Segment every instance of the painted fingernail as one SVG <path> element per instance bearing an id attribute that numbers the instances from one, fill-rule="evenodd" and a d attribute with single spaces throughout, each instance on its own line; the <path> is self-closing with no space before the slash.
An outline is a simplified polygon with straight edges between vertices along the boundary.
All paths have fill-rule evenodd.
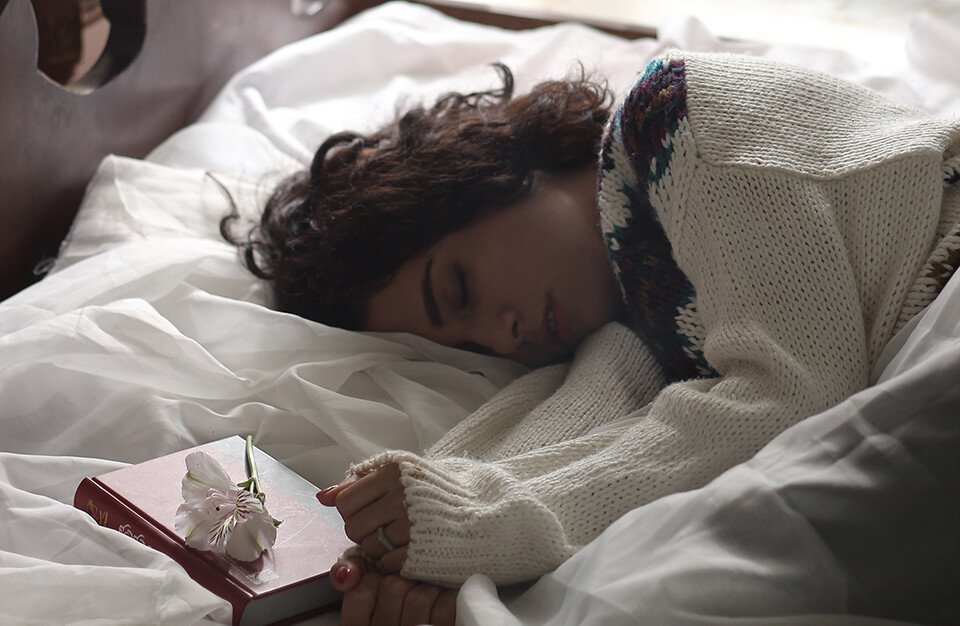
<path id="1" fill-rule="evenodd" d="M 336 570 L 334 574 L 334 578 L 337 583 L 341 585 L 345 584 L 350 573 L 349 567 L 345 565 L 340 565 Z"/>
<path id="2" fill-rule="evenodd" d="M 335 488 L 340 485 L 332 485 L 321 489 L 316 493 L 316 497 L 319 499 L 324 495 L 326 494 Z"/>

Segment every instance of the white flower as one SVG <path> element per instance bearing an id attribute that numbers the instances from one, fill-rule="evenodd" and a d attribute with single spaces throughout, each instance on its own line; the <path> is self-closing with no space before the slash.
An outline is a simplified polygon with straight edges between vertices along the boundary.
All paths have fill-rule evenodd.
<path id="1" fill-rule="evenodd" d="M 209 550 L 219 554 L 225 553 L 237 560 L 248 561 L 256 560 L 264 550 L 272 546 L 276 542 L 278 522 L 272 518 L 259 498 L 249 491 L 233 483 L 227 473 L 217 461 L 206 453 L 198 451 L 186 456 L 187 472 L 182 481 L 182 494 L 184 501 L 177 509 L 174 529 L 185 537 L 187 545 L 200 550 Z"/>

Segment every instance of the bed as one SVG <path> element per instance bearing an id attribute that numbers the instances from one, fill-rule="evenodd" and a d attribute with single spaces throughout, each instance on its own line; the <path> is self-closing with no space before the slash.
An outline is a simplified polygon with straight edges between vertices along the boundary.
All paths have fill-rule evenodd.
<path id="1" fill-rule="evenodd" d="M 70 505 L 79 479 L 237 433 L 251 433 L 258 445 L 318 485 L 334 484 L 348 465 L 385 449 L 422 450 L 526 370 L 508 361 L 438 346 L 409 335 L 355 333 L 316 324 L 271 309 L 265 287 L 241 268 L 234 249 L 220 238 L 217 221 L 230 210 L 225 188 L 245 217 L 254 218 L 273 181 L 308 162 L 323 136 L 344 128 L 366 129 L 392 116 L 397 102 L 427 100 L 443 91 L 495 84 L 494 60 L 510 65 L 522 90 L 541 78 L 567 75 L 578 60 L 622 90 L 652 55 L 668 47 L 753 53 L 830 71 L 943 115 L 960 115 L 960 28 L 922 14 L 912 23 L 897 65 L 832 50 L 723 41 L 692 17 L 679 16 L 653 31 L 612 24 L 562 24 L 450 4 L 330 2 L 316 16 L 293 15 L 289 2 L 145 2 L 146 39 L 129 68 L 88 96 L 68 93 L 35 73 L 36 34 L 29 0 L 0 2 L 0 90 L 2 162 L 0 360 L 0 624 L 88 623 L 222 623 L 226 604 L 192 581 L 172 560 L 101 526 Z M 469 579 L 457 600 L 461 624 L 960 624 L 960 278 L 957 273 L 937 300 L 888 345 L 871 388 L 781 434 L 755 457 L 700 489 L 668 497 L 631 511 L 571 560 L 531 585 L 498 590 L 482 575 Z M 40 262 L 47 275 L 31 285 L 30 270 Z M 312 619 L 313 624 L 336 624 L 336 613 Z"/>

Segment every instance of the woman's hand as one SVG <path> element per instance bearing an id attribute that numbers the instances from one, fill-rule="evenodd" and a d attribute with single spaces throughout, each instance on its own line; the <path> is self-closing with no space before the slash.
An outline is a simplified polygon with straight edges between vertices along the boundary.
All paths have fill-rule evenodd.
<path id="1" fill-rule="evenodd" d="M 395 574 L 400 572 L 407 556 L 407 546 L 410 540 L 410 523 L 407 513 L 399 467 L 396 463 L 389 463 L 363 476 L 351 476 L 339 484 L 320 491 L 317 495 L 318 501 L 327 506 L 336 506 L 343 519 L 347 536 L 358 545 L 366 556 L 379 562 L 380 573 Z"/>
<path id="2" fill-rule="evenodd" d="M 341 615 L 341 626 L 400 626 L 424 624 L 439 626 L 453 626 L 456 613 L 456 591 L 404 578 L 398 575 L 406 559 L 410 535 L 410 527 L 398 465 L 391 462 L 363 476 L 351 476 L 339 484 L 320 491 L 316 497 L 325 506 L 336 506 L 344 522 L 346 535 L 358 545 L 346 553 L 330 570 L 332 585 L 344 594 Z"/>
<path id="3" fill-rule="evenodd" d="M 331 570 L 331 579 L 333 586 L 344 593 L 341 615 L 341 626 L 412 626 L 429 623 L 434 626 L 454 626 L 457 591 L 407 579 L 396 575 L 384 575 L 370 568 L 362 556 L 351 550 L 346 553 Z"/>

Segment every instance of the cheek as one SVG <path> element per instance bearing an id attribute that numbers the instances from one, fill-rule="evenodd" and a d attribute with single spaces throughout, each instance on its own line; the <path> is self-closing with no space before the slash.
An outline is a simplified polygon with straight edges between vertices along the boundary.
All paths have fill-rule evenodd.
<path id="1" fill-rule="evenodd" d="M 411 271 L 401 270 L 394 279 L 379 291 L 373 294 L 368 302 L 364 330 L 376 332 L 419 332 L 422 323 L 417 318 L 418 308 L 416 285 Z"/>

